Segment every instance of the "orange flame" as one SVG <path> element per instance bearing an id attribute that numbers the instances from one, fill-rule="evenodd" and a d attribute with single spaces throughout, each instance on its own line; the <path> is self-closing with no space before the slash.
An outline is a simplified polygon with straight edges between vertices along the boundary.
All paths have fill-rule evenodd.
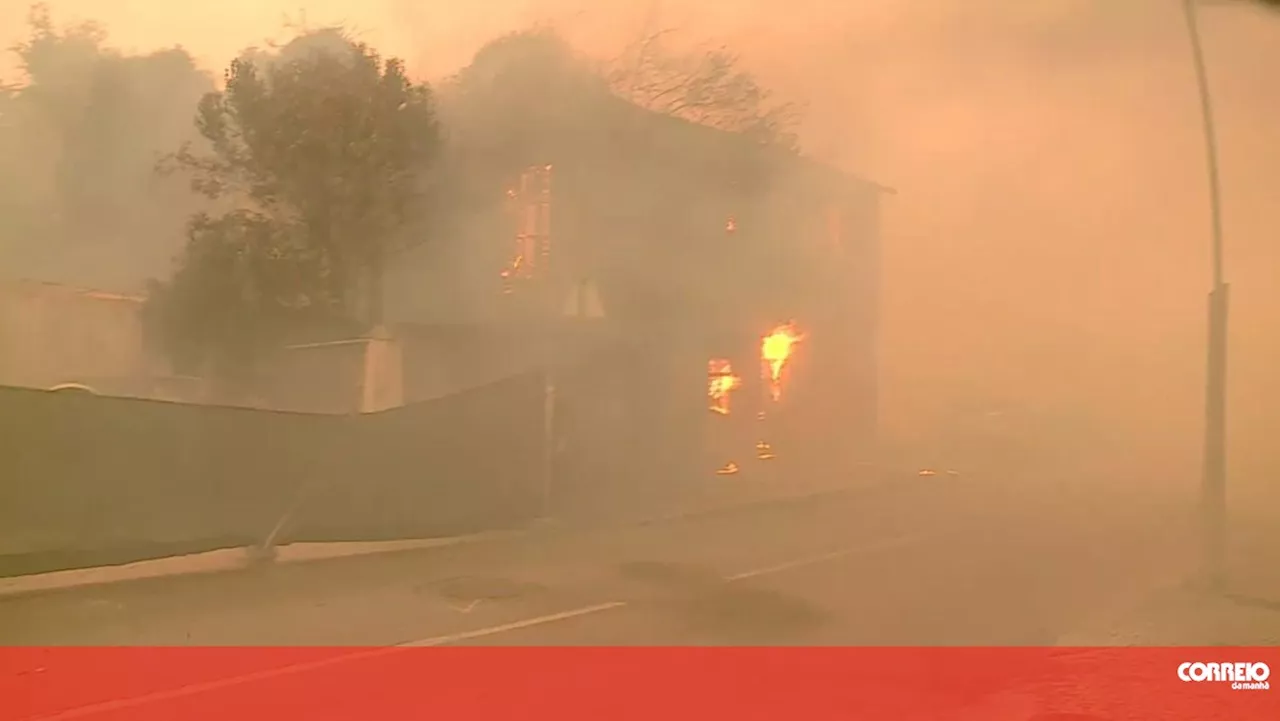
<path id="1" fill-rule="evenodd" d="M 724 415 L 728 415 L 730 411 L 730 393 L 741 386 L 741 379 L 735 374 L 729 361 L 722 359 L 711 359 L 708 365 L 708 397 L 710 402 L 709 407 L 711 411 Z"/>
<path id="2" fill-rule="evenodd" d="M 507 211 L 513 218 L 515 226 L 514 249 L 510 259 L 500 272 L 503 294 L 510 294 L 518 282 L 528 281 L 544 274 L 551 250 L 550 227 L 551 174 L 552 165 L 529 167 L 520 175 L 518 186 L 506 188 Z"/>
<path id="3" fill-rule="evenodd" d="M 771 444 L 762 440 L 756 443 L 757 458 L 760 460 L 773 460 L 775 457 Z"/>
<path id="4" fill-rule="evenodd" d="M 796 329 L 795 324 L 791 322 L 777 327 L 762 339 L 761 352 L 764 379 L 768 382 L 770 394 L 774 401 L 780 400 L 782 393 L 782 373 L 793 353 L 795 346 L 803 340 L 804 336 Z"/>

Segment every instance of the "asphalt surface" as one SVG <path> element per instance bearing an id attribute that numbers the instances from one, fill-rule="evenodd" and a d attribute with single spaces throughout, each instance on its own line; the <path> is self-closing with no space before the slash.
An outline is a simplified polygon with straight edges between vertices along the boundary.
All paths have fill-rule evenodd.
<path id="1" fill-rule="evenodd" d="M 273 567 L 226 574 L 142 581 L 0 599 L 0 645 L 301 645 L 334 646 L 445 645 L 1052 645 L 1079 627 L 1128 606 L 1187 572 L 1194 538 L 1180 508 L 1110 491 L 1106 485 L 941 477 L 905 479 L 871 488 L 614 530 L 563 530 L 449 548 Z"/>

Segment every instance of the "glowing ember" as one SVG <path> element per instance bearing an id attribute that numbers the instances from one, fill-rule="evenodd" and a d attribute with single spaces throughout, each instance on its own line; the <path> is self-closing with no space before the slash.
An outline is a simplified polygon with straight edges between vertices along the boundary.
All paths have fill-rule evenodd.
<path id="1" fill-rule="evenodd" d="M 771 445 L 763 440 L 756 443 L 757 458 L 760 460 L 771 460 L 775 458 Z"/>
<path id="2" fill-rule="evenodd" d="M 502 293 L 510 294 L 518 282 L 529 281 L 544 274 L 551 250 L 550 226 L 551 166 L 531 167 L 521 174 L 518 186 L 506 189 L 507 211 L 512 217 L 515 225 L 514 248 L 510 259 L 501 271 Z"/>
<path id="3" fill-rule="evenodd" d="M 730 394 L 741 385 L 741 379 L 735 374 L 729 361 L 722 359 L 712 359 L 708 365 L 708 394 L 710 411 L 727 416 L 730 412 Z"/>
<path id="4" fill-rule="evenodd" d="M 764 379 L 768 382 L 770 393 L 774 401 L 780 400 L 782 392 L 782 373 L 794 351 L 794 347 L 804 339 L 792 322 L 776 328 L 762 339 L 761 352 Z"/>
<path id="5" fill-rule="evenodd" d="M 720 468 L 716 470 L 716 475 L 731 475 L 739 473 L 739 468 L 737 464 L 733 462 L 729 462 Z"/>

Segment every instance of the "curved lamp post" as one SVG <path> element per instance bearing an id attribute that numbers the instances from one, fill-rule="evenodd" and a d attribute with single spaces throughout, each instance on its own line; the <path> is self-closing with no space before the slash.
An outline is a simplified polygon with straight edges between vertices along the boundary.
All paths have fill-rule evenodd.
<path id="1" fill-rule="evenodd" d="M 1222 590 L 1226 582 L 1226 450 L 1225 446 L 1227 325 L 1229 287 L 1223 279 L 1223 252 L 1220 189 L 1217 144 L 1212 101 L 1200 36 L 1196 0 L 1181 0 L 1199 93 L 1210 197 L 1211 229 L 1212 288 L 1209 295 L 1202 480 L 1203 582 L 1212 590 Z"/>
<path id="2" fill-rule="evenodd" d="M 1209 296 L 1208 337 L 1206 375 L 1202 491 L 1204 561 L 1203 580 L 1211 590 L 1222 590 L 1226 583 L 1226 378 L 1229 285 L 1224 281 L 1221 200 L 1217 144 L 1212 101 L 1199 29 L 1197 0 L 1181 0 L 1199 94 L 1210 197 L 1211 231 L 1212 287 Z M 1280 9 L 1280 0 L 1251 0 L 1255 3 Z"/>

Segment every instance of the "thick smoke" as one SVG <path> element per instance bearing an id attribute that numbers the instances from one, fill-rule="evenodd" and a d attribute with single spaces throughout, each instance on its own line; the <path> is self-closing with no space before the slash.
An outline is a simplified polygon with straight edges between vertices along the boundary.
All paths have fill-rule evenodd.
<path id="1" fill-rule="evenodd" d="M 1020 427 L 1101 464 L 1124 469 L 1137 484 L 1190 486 L 1197 472 L 1209 255 L 1209 222 L 1200 121 L 1184 26 L 1175 0 L 900 0 L 686 0 L 584 3 L 579 0 L 492 0 L 478 5 L 381 2 L 235 0 L 202 8 L 147 1 L 124 6 L 68 0 L 54 8 L 61 14 L 101 19 L 118 45 L 145 53 L 180 43 L 212 73 L 243 47 L 279 34 L 281 21 L 305 6 L 307 23 L 343 23 L 386 53 L 404 56 L 421 75 L 443 78 L 467 63 L 476 49 L 499 34 L 541 23 L 555 25 L 583 52 L 606 60 L 647 27 L 673 27 L 688 45 L 729 44 L 778 95 L 808 107 L 802 138 L 808 152 L 899 189 L 885 206 L 885 423 L 894 436 L 908 441 L 965 423 L 988 409 L 1018 415 Z M 1202 22 L 1221 139 L 1228 280 L 1233 284 L 1230 377 L 1232 478 L 1241 498 L 1263 491 L 1280 467 L 1268 430 L 1280 423 L 1280 286 L 1273 281 L 1279 264 L 1280 91 L 1270 70 L 1280 67 L 1280 17 L 1239 4 L 1205 3 Z M 6 189 L 53 170 L 21 144 L 6 146 Z M 0 27 L 20 29 L 21 11 L 0 12 Z M 5 263 L 18 257 L 14 238 L 5 238 Z"/>

